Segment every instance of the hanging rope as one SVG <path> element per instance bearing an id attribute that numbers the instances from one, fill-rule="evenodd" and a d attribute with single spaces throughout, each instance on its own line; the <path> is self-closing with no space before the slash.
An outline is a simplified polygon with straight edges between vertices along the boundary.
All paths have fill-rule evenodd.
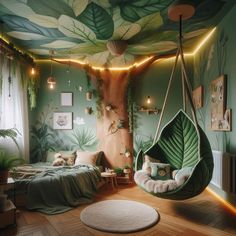
<path id="1" fill-rule="evenodd" d="M 182 31 L 182 17 L 180 14 L 179 21 L 179 43 L 178 48 L 176 54 L 175 62 L 173 67 L 172 70 L 168 85 L 166 94 L 164 100 L 163 106 L 162 109 L 158 123 L 155 135 L 153 140 L 153 144 L 155 144 L 159 137 L 160 129 L 161 124 L 163 119 L 163 115 L 165 110 L 167 101 L 169 94 L 170 89 L 172 84 L 178 61 L 178 60 L 180 56 L 181 68 L 181 74 L 182 88 L 183 104 L 183 108 L 186 113 L 186 96 L 187 94 L 189 104 L 190 104 L 193 120 L 195 124 L 198 135 L 199 136 L 198 122 L 197 122 L 195 106 L 194 105 L 192 95 L 192 88 L 189 80 L 187 75 L 186 68 L 185 59 L 184 61 L 183 47 L 182 38 L 183 40 Z"/>
<path id="2" fill-rule="evenodd" d="M 160 127 L 162 120 L 163 116 L 166 106 L 166 104 L 168 97 L 172 82 L 173 81 L 174 75 L 176 68 L 179 56 L 179 47 L 177 50 L 175 62 L 173 67 L 172 70 L 168 85 L 166 94 L 164 100 L 163 106 L 161 112 L 159 120 L 156 131 L 153 141 L 153 144 L 156 143 L 158 137 L 160 132 Z"/>

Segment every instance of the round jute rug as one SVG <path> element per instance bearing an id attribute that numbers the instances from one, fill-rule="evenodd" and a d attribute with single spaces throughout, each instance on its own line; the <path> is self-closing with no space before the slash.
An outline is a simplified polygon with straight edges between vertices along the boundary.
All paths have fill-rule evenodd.
<path id="1" fill-rule="evenodd" d="M 159 219 L 159 215 L 155 209 L 145 204 L 134 201 L 122 200 L 105 200 L 107 201 L 102 201 L 91 205 L 87 207 L 81 212 L 80 217 L 81 221 L 88 226 L 95 229 L 108 232 L 119 233 L 128 233 L 142 230 L 150 227 L 157 223 Z"/>

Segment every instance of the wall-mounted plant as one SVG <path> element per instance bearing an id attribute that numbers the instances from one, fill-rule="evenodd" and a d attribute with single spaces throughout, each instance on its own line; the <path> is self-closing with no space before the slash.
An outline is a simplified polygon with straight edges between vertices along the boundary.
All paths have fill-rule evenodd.
<path id="1" fill-rule="evenodd" d="M 91 87 L 91 79 L 90 75 L 86 72 L 85 71 L 86 75 L 87 86 L 86 99 L 87 101 L 91 101 L 93 96 L 93 91 Z"/>
<path id="2" fill-rule="evenodd" d="M 137 122 L 138 116 L 137 118 L 137 113 L 139 109 L 137 105 L 136 105 L 134 100 L 135 92 L 134 84 L 132 79 L 129 79 L 129 83 L 128 83 L 126 92 L 127 102 L 128 119 L 129 121 L 129 132 L 132 133 L 133 133 L 134 129 L 138 128 L 137 127 Z"/>
<path id="3" fill-rule="evenodd" d="M 97 86 L 96 90 L 93 90 L 93 94 L 96 100 L 96 114 L 98 119 L 100 119 L 103 115 L 103 92 L 102 94 L 103 80 L 99 77 L 97 77 Z"/>
<path id="4" fill-rule="evenodd" d="M 37 74 L 32 74 L 27 78 L 26 79 L 26 81 L 28 81 L 27 85 L 28 91 L 29 96 L 30 106 L 31 109 L 36 108 L 36 103 L 37 95 L 39 87 L 39 77 L 35 75 Z M 28 77 L 29 76 L 26 76 L 26 77 Z M 22 71 L 22 68 L 21 69 Z"/>

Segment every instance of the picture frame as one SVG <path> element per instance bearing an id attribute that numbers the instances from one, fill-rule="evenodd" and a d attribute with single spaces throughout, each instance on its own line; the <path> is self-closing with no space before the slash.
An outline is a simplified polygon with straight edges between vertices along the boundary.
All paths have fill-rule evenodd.
<path id="1" fill-rule="evenodd" d="M 73 104 L 73 93 L 71 92 L 61 92 L 60 94 L 61 106 L 72 106 Z"/>
<path id="2" fill-rule="evenodd" d="M 73 128 L 73 117 L 72 112 L 54 112 L 53 115 L 53 129 L 64 130 L 69 130 Z"/>
<path id="3" fill-rule="evenodd" d="M 226 109 L 224 115 L 223 119 L 222 120 L 221 119 L 219 123 L 220 125 L 220 130 L 223 131 L 232 131 L 232 110 L 230 109 Z"/>
<path id="4" fill-rule="evenodd" d="M 211 129 L 214 131 L 224 131 L 224 127 L 223 129 L 222 123 L 224 120 L 224 118 L 226 110 L 226 75 L 223 75 L 212 81 L 211 84 L 210 88 L 211 92 Z"/>
<path id="5" fill-rule="evenodd" d="M 199 109 L 203 107 L 204 95 L 204 88 L 202 85 L 193 90 L 192 94 L 194 106 L 195 106 L 195 109 Z"/>

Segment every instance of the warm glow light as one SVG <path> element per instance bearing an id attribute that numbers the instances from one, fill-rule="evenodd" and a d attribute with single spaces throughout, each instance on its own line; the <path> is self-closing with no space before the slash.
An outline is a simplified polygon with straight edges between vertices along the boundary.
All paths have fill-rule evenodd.
<path id="1" fill-rule="evenodd" d="M 222 202 L 224 206 L 228 209 L 234 214 L 236 215 L 236 208 L 229 203 L 213 191 L 209 188 L 206 188 L 207 191 L 215 197 L 221 202 Z"/>
<path id="2" fill-rule="evenodd" d="M 151 100 L 150 96 L 148 96 L 146 102 L 148 104 L 152 103 L 151 102 Z"/>
<path id="3" fill-rule="evenodd" d="M 0 36 L 0 40 L 1 39 L 7 43 L 7 44 L 11 44 L 10 43 L 7 39 L 2 36 Z"/>
<path id="4" fill-rule="evenodd" d="M 31 75 L 35 75 L 35 68 L 33 66 L 31 69 Z"/>
<path id="5" fill-rule="evenodd" d="M 82 61 L 75 59 L 65 59 L 56 58 L 52 59 L 60 62 L 74 62 L 82 65 L 86 65 L 86 63 Z M 42 59 L 40 59 L 43 61 L 46 61 Z"/>
<path id="6" fill-rule="evenodd" d="M 212 29 L 206 36 L 197 46 L 193 52 L 193 55 L 195 55 L 200 49 L 208 40 L 212 35 L 215 31 L 216 29 L 216 27 Z"/>
<path id="7" fill-rule="evenodd" d="M 50 89 L 54 89 L 54 84 L 50 83 L 49 86 Z"/>
<path id="8" fill-rule="evenodd" d="M 91 66 L 92 69 L 97 70 L 101 70 L 101 71 L 106 69 L 113 70 L 117 71 L 128 70 L 134 67 L 138 67 L 145 63 L 153 58 L 153 56 L 151 56 L 139 62 L 135 62 L 135 63 L 129 66 L 123 67 L 107 67 L 107 68 L 105 67 Z M 63 61 L 70 62 L 74 62 L 82 65 L 86 65 L 86 63 L 80 61 L 80 60 L 73 59 L 67 60 L 69 59 L 55 59 L 56 61 L 63 62 Z"/>
<path id="9" fill-rule="evenodd" d="M 117 71 L 128 70 L 134 67 L 138 67 L 145 63 L 153 58 L 153 56 L 151 56 L 145 59 L 140 62 L 136 62 L 133 64 L 129 66 L 123 67 L 107 67 L 109 68 L 104 67 L 90 66 L 95 70 L 102 70 L 100 71 L 107 69 Z M 192 52 L 188 53 L 184 53 L 184 56 L 192 56 L 196 55 L 201 48 L 208 40 L 213 34 L 216 30 L 216 27 L 212 29 L 197 46 Z M 53 59 L 59 62 L 74 62 L 82 65 L 86 65 L 86 63 L 82 61 L 74 59 Z M 162 61 L 167 61 L 174 60 L 175 58 L 175 56 L 171 56 L 173 57 L 165 58 L 160 58 L 155 61 L 155 62 Z M 39 60 L 34 60 L 37 61 L 48 61 L 48 59 L 37 59 Z"/>

